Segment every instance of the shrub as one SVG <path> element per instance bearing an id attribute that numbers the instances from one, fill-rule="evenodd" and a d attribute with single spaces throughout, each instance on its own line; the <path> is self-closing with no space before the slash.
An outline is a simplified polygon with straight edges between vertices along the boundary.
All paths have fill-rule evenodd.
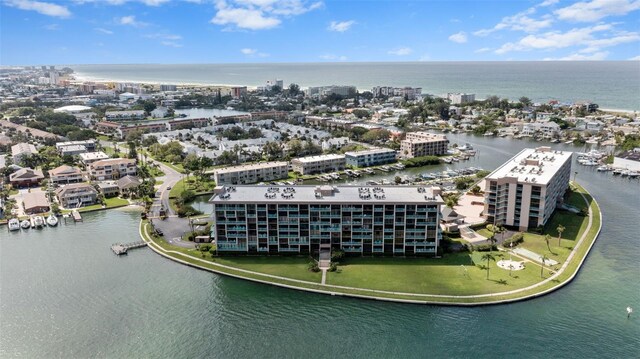
<path id="1" fill-rule="evenodd" d="M 497 246 L 496 245 L 488 244 L 480 244 L 478 245 L 470 245 L 472 249 L 472 250 L 476 251 L 483 252 L 494 250 L 497 250 Z"/>
<path id="2" fill-rule="evenodd" d="M 511 244 L 512 242 L 514 247 L 521 243 L 524 242 L 524 234 L 521 232 L 515 234 L 503 242 L 503 247 L 508 248 L 512 245 Z"/>
<path id="3" fill-rule="evenodd" d="M 346 253 L 342 250 L 338 249 L 337 250 L 333 250 L 331 256 L 331 260 L 334 261 L 344 258 L 345 254 Z"/>
<path id="4" fill-rule="evenodd" d="M 332 262 L 330 265 L 330 269 L 329 267 L 328 271 L 333 272 L 335 272 L 338 268 L 338 264 L 340 263 L 336 262 Z"/>
<path id="5" fill-rule="evenodd" d="M 308 264 L 308 270 L 314 272 L 319 272 L 320 270 L 320 269 L 317 262 L 315 260 L 311 260 Z"/>

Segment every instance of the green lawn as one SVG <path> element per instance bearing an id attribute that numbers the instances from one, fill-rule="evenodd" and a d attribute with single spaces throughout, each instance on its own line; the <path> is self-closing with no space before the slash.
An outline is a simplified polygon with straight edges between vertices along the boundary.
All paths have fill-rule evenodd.
<path id="1" fill-rule="evenodd" d="M 349 258 L 342 261 L 338 272 L 328 273 L 327 284 L 398 292 L 459 295 L 481 294 L 511 290 L 532 285 L 540 280 L 540 271 L 538 266 L 529 265 L 522 271 L 513 271 L 513 277 L 509 277 L 509 272 L 498 267 L 495 262 L 490 262 L 489 280 L 486 279 L 487 272 L 484 268 L 486 261 L 481 261 L 482 253 L 476 252 L 471 254 L 467 253 L 449 254 L 440 259 L 422 258 Z M 492 252 L 498 261 L 508 254 Z"/>
<path id="2" fill-rule="evenodd" d="M 211 180 L 207 181 L 203 181 L 190 176 L 188 183 L 186 178 L 178 181 L 171 189 L 169 195 L 170 198 L 175 198 L 179 196 L 183 191 L 187 189 L 195 192 L 197 194 L 195 195 L 211 193 L 216 185 L 215 181 Z"/>
<path id="3" fill-rule="evenodd" d="M 253 271 L 290 278 L 320 283 L 321 279 L 321 273 L 311 272 L 306 268 L 310 258 L 304 257 L 274 256 L 262 256 L 258 257 L 217 257 L 213 259 L 216 263 Z"/>
<path id="4" fill-rule="evenodd" d="M 97 204 L 89 206 L 82 207 L 77 210 L 80 212 L 85 212 L 97 210 L 113 208 L 125 206 L 129 204 L 128 200 L 116 197 L 111 198 L 106 198 L 105 201 L 106 206 L 104 209 L 101 204 Z M 66 210 L 67 213 L 71 211 Z"/>

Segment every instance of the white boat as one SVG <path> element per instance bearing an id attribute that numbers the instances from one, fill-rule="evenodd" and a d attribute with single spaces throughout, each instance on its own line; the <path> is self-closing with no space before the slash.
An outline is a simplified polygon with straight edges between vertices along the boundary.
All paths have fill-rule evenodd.
<path id="1" fill-rule="evenodd" d="M 600 166 L 595 170 L 600 171 L 608 171 L 611 169 L 607 166 L 606 166 L 602 165 L 604 166 Z"/>
<path id="2" fill-rule="evenodd" d="M 13 218 L 8 221 L 8 227 L 10 231 L 15 231 L 20 229 L 20 222 L 18 219 L 14 218 Z"/>
<path id="3" fill-rule="evenodd" d="M 629 170 L 628 175 L 630 178 L 634 178 L 640 176 L 640 172 L 636 171 L 630 171 Z"/>
<path id="4" fill-rule="evenodd" d="M 390 171 L 391 169 L 390 167 L 385 165 L 386 166 L 382 166 L 378 168 L 380 170 L 386 172 Z"/>
<path id="5" fill-rule="evenodd" d="M 618 175 L 622 174 L 623 170 L 624 169 L 617 168 L 612 171 L 613 175 Z"/>
<path id="6" fill-rule="evenodd" d="M 54 215 L 52 214 L 48 216 L 46 220 L 47 224 L 52 227 L 57 226 L 58 222 L 58 218 Z"/>
<path id="7" fill-rule="evenodd" d="M 32 226 L 35 228 L 41 228 L 45 225 L 45 221 L 43 217 L 41 216 L 36 216 L 32 218 L 33 221 Z"/>
<path id="8" fill-rule="evenodd" d="M 448 164 L 452 163 L 452 159 L 448 157 L 447 158 L 443 158 L 443 161 Z"/>
<path id="9" fill-rule="evenodd" d="M 624 170 L 620 173 L 622 177 L 625 177 L 629 175 L 630 171 L 628 170 Z"/>
<path id="10" fill-rule="evenodd" d="M 21 228 L 24 229 L 29 229 L 31 226 L 31 224 L 29 220 L 23 220 L 20 224 Z"/>

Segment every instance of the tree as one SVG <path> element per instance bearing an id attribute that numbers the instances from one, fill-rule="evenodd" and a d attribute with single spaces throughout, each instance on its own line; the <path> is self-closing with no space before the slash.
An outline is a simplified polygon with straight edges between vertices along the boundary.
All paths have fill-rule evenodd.
<path id="1" fill-rule="evenodd" d="M 128 156 L 129 158 L 133 159 L 137 159 L 138 153 L 137 155 L 136 143 L 133 141 L 129 141 L 128 144 L 129 149 Z"/>
<path id="2" fill-rule="evenodd" d="M 495 257 L 490 253 L 485 253 L 481 258 L 482 260 L 486 260 L 487 264 L 487 279 L 489 279 L 490 267 L 490 261 L 495 261 Z"/>
<path id="3" fill-rule="evenodd" d="M 446 206 L 450 208 L 451 209 L 453 209 L 453 207 L 458 206 L 459 202 L 459 196 L 456 194 L 451 194 L 446 197 L 445 202 Z"/>
<path id="4" fill-rule="evenodd" d="M 525 107 L 531 106 L 532 102 L 528 97 L 522 96 L 524 97 L 520 97 L 519 102 Z"/>
<path id="5" fill-rule="evenodd" d="M 491 253 L 493 248 L 497 242 L 497 239 L 495 237 L 495 232 L 492 232 L 492 236 L 487 239 L 490 244 L 490 253 Z"/>
<path id="6" fill-rule="evenodd" d="M 564 232 L 566 228 L 561 224 L 556 228 L 556 229 L 558 233 L 558 245 L 560 248 L 561 244 L 561 236 L 563 232 Z"/>
<path id="7" fill-rule="evenodd" d="M 550 246 L 550 242 L 551 236 L 548 234 L 547 233 L 544 237 L 544 239 L 546 243 L 547 247 L 549 251 L 550 253 L 551 251 Z"/>
<path id="8" fill-rule="evenodd" d="M 476 185 L 471 188 L 471 193 L 474 195 L 479 195 L 481 192 L 481 188 L 477 185 Z"/>
<path id="9" fill-rule="evenodd" d="M 300 92 L 299 84 L 291 83 L 288 88 L 288 95 L 292 97 L 296 97 Z"/>
<path id="10" fill-rule="evenodd" d="M 541 267 L 541 279 L 543 276 L 543 272 L 545 264 L 546 266 L 546 261 L 550 260 L 549 259 L 546 255 L 543 254 L 540 259 L 541 259 L 542 264 Z"/>

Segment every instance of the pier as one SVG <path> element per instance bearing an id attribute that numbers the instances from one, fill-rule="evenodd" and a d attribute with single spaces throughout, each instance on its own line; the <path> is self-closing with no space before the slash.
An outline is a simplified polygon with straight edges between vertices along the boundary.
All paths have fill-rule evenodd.
<path id="1" fill-rule="evenodd" d="M 112 245 L 111 248 L 114 253 L 114 254 L 119 255 L 127 254 L 128 249 L 132 249 L 139 248 L 147 246 L 147 243 L 143 241 L 140 241 L 131 243 L 126 244 L 118 243 Z"/>
<path id="2" fill-rule="evenodd" d="M 76 210 L 75 210 L 71 212 L 73 218 L 75 222 L 81 222 L 83 221 L 81 216 L 79 212 Z"/>

